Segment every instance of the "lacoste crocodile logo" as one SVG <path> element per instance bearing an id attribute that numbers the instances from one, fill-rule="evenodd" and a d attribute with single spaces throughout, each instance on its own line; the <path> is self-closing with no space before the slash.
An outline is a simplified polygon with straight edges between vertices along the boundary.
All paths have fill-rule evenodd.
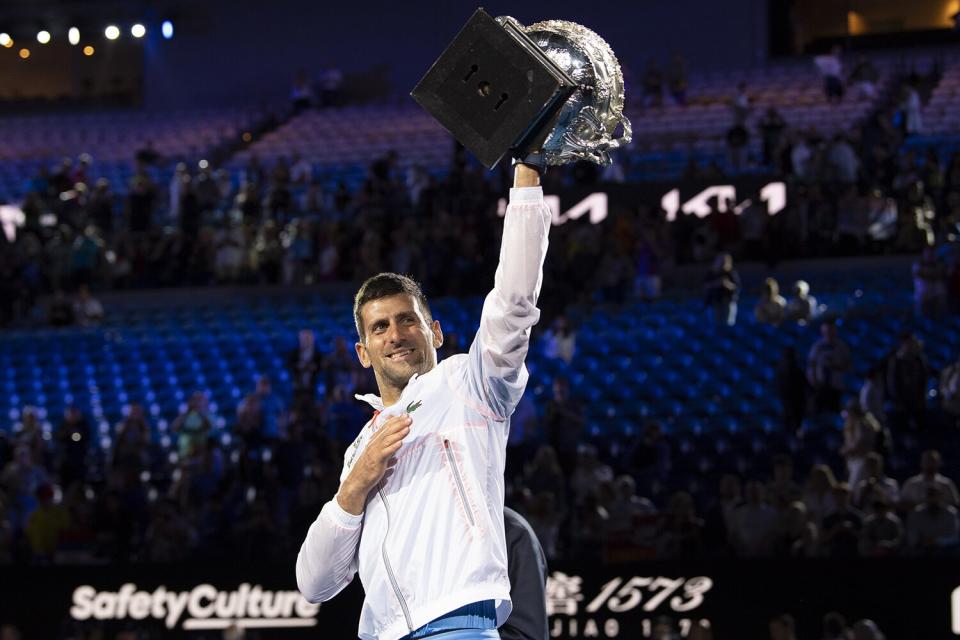
<path id="1" fill-rule="evenodd" d="M 407 414 L 411 413 L 417 409 L 422 405 L 422 402 L 418 400 L 418 401 L 413 402 L 408 405 L 405 411 Z"/>

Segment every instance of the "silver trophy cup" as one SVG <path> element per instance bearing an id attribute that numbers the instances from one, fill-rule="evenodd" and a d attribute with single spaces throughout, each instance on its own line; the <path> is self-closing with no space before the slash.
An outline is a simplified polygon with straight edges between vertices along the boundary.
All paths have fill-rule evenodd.
<path id="1" fill-rule="evenodd" d="M 632 138 L 632 125 L 623 112 L 624 102 L 624 83 L 620 65 L 609 45 L 593 31 L 576 23 L 559 20 L 542 21 L 525 27 L 511 17 L 506 16 L 495 19 L 502 25 L 509 23 L 526 33 L 547 56 L 577 83 L 577 88 L 560 109 L 556 123 L 544 142 L 542 151 L 547 165 L 560 165 L 581 160 L 586 160 L 605 166 L 611 163 L 610 151 L 628 144 Z M 617 129 L 622 126 L 622 132 L 616 137 Z"/>

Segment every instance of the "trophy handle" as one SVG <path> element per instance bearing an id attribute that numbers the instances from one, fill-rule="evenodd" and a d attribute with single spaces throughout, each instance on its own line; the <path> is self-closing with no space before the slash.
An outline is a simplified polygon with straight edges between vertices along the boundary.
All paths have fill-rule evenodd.
<path id="1" fill-rule="evenodd" d="M 583 108 L 578 115 L 578 119 L 583 119 L 590 128 L 603 134 L 600 140 L 585 139 L 577 132 L 578 126 L 569 127 L 564 133 L 564 137 L 571 146 L 578 148 L 577 152 L 571 154 L 576 159 L 580 159 L 592 161 L 603 166 L 609 165 L 612 161 L 609 152 L 624 146 L 632 140 L 632 124 L 627 116 L 621 113 L 620 122 L 624 128 L 621 137 L 609 139 L 606 125 L 597 117 L 595 109 L 591 106 Z"/>

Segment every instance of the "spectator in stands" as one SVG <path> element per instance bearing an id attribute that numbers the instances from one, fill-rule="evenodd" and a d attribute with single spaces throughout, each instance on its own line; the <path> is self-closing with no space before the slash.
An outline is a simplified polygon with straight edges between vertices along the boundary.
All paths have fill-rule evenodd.
<path id="1" fill-rule="evenodd" d="M 774 528 L 772 548 L 773 554 L 780 557 L 813 557 L 817 555 L 819 543 L 819 533 L 816 525 L 809 520 L 805 504 L 799 500 L 790 503 L 777 511 L 777 519 Z"/>
<path id="2" fill-rule="evenodd" d="M 208 400 L 206 394 L 201 391 L 195 391 L 190 397 L 185 411 L 176 418 L 171 425 L 171 432 L 178 434 L 178 451 L 180 458 L 184 459 L 201 456 L 209 434 L 212 429 L 213 424 L 208 412 Z"/>
<path id="3" fill-rule="evenodd" d="M 63 487 L 68 487 L 74 482 L 85 482 L 89 468 L 87 464 L 87 457 L 90 450 L 92 433 L 90 425 L 87 419 L 77 406 L 71 405 L 64 410 L 64 417 L 56 432 L 58 466 L 60 482 Z"/>
<path id="4" fill-rule="evenodd" d="M 744 123 L 740 122 L 736 122 L 727 130 L 726 139 L 729 166 L 736 172 L 745 169 L 748 163 L 748 147 L 750 139 L 750 134 Z"/>
<path id="5" fill-rule="evenodd" d="M 769 627 L 769 636 L 770 640 L 797 640 L 794 618 L 788 614 L 781 614 L 770 620 Z"/>
<path id="6" fill-rule="evenodd" d="M 28 517 L 24 530 L 35 564 L 48 564 L 53 562 L 55 554 L 60 544 L 62 535 L 70 526 L 69 516 L 66 509 L 54 501 L 54 491 L 52 485 L 46 484 L 37 489 L 37 508 L 32 511 Z"/>
<path id="7" fill-rule="evenodd" d="M 815 407 L 818 412 L 836 412 L 840 410 L 845 374 L 851 369 L 851 353 L 849 347 L 839 336 L 837 326 L 831 319 L 821 325 L 821 339 L 814 343 L 807 358 L 807 378 L 813 390 Z"/>
<path id="8" fill-rule="evenodd" d="M 565 315 L 561 314 L 555 318 L 550 328 L 545 331 L 543 336 L 544 354 L 547 358 L 561 360 L 568 364 L 572 363 L 576 350 L 576 332 L 572 328 L 569 321 Z"/>
<path id="9" fill-rule="evenodd" d="M 291 89 L 290 94 L 291 104 L 295 115 L 312 106 L 313 98 L 313 88 L 305 70 L 301 68 L 297 70 Z"/>
<path id="10" fill-rule="evenodd" d="M 714 321 L 721 325 L 732 326 L 736 323 L 737 305 L 741 284 L 739 275 L 734 268 L 732 255 L 726 253 L 717 255 L 712 268 L 705 278 L 703 286 L 706 306 L 711 309 Z"/>
<path id="11" fill-rule="evenodd" d="M 138 474 L 147 464 L 147 456 L 151 435 L 151 429 L 145 417 L 142 404 L 132 402 L 125 417 L 116 427 L 116 433 L 112 461 L 114 468 L 129 470 Z"/>
<path id="12" fill-rule="evenodd" d="M 656 421 L 650 420 L 645 423 L 637 438 L 627 447 L 626 456 L 626 469 L 637 479 L 642 491 L 651 491 L 654 483 L 661 483 L 667 480 L 671 467 L 672 455 L 670 443 L 660 424 Z"/>
<path id="13" fill-rule="evenodd" d="M 596 494 L 601 484 L 605 482 L 611 482 L 614 478 L 613 471 L 610 466 L 603 463 L 598 457 L 596 447 L 589 444 L 581 444 L 578 448 L 578 452 L 576 466 L 569 479 L 569 483 L 574 507 L 578 508 L 584 505 L 588 496 Z"/>
<path id="14" fill-rule="evenodd" d="M 114 220 L 113 205 L 114 195 L 110 189 L 110 182 L 104 178 L 99 178 L 96 183 L 87 205 L 88 213 L 91 221 L 107 240 L 112 239 L 114 231 Z"/>
<path id="15" fill-rule="evenodd" d="M 264 284 L 278 284 L 281 280 L 284 250 L 277 222 L 268 219 L 259 229 L 252 245 L 252 266 L 257 273 L 259 281 Z"/>
<path id="16" fill-rule="evenodd" d="M 956 507 L 945 503 L 942 488 L 930 485 L 927 489 L 926 499 L 923 504 L 918 505 L 909 515 L 907 523 L 907 545 L 914 553 L 934 554 L 956 546 L 960 538 L 960 521 Z"/>
<path id="17" fill-rule="evenodd" d="M 887 384 L 894 407 L 895 415 L 901 426 L 916 430 L 925 427 L 927 386 L 931 373 L 922 342 L 913 333 L 904 333 L 901 337 L 901 342 L 893 356 L 889 361 L 887 369 Z"/>
<path id="18" fill-rule="evenodd" d="M 773 468 L 773 480 L 767 484 L 767 494 L 770 502 L 776 509 L 784 509 L 797 500 L 802 500 L 802 489 L 793 479 L 793 462 L 789 455 L 783 454 L 774 455 L 772 462 Z"/>
<path id="19" fill-rule="evenodd" d="M 676 52 L 667 70 L 667 80 L 669 91 L 675 104 L 682 106 L 686 104 L 686 98 L 688 87 L 688 73 L 686 60 L 680 52 Z"/>
<path id="20" fill-rule="evenodd" d="M 11 518 L 16 526 L 21 526 L 25 519 L 26 514 L 35 506 L 36 492 L 42 486 L 50 482 L 49 475 L 39 459 L 35 458 L 29 446 L 19 443 L 14 450 L 12 458 L 0 472 L 0 486 L 3 490 L 1 493 L 9 497 L 10 502 L 9 506 Z"/>
<path id="21" fill-rule="evenodd" d="M 183 200 L 184 192 L 189 189 L 190 181 L 189 171 L 186 163 L 181 162 L 176 165 L 169 187 L 169 201 L 168 220 L 170 225 L 176 227 L 180 226 L 181 210 Z"/>
<path id="22" fill-rule="evenodd" d="M 54 293 L 48 308 L 47 318 L 50 325 L 54 327 L 59 327 L 68 326 L 74 323 L 74 313 L 73 306 L 67 298 L 62 289 L 57 289 Z"/>
<path id="23" fill-rule="evenodd" d="M 313 180 L 313 168 L 310 162 L 303 158 L 299 152 L 293 154 L 289 174 L 289 178 L 291 183 L 299 185 L 314 185 Z"/>
<path id="24" fill-rule="evenodd" d="M 765 166 L 774 167 L 778 166 L 778 156 L 781 145 L 783 141 L 783 134 L 787 127 L 787 123 L 779 112 L 775 107 L 769 106 L 759 123 L 759 126 L 763 143 L 763 162 Z"/>
<path id="25" fill-rule="evenodd" d="M 263 411 L 259 396 L 254 393 L 248 393 L 238 405 L 236 411 L 236 421 L 233 432 L 244 444 L 244 450 L 257 449 L 263 444 Z"/>
<path id="26" fill-rule="evenodd" d="M 706 525 L 705 530 L 708 549 L 718 551 L 722 553 L 729 553 L 735 542 L 732 534 L 736 529 L 736 513 L 743 504 L 741 481 L 738 476 L 731 474 L 724 474 L 721 478 L 719 483 L 716 500 L 706 514 Z"/>
<path id="27" fill-rule="evenodd" d="M 877 495 L 882 496 L 888 504 L 897 505 L 900 499 L 900 487 L 898 482 L 884 473 L 884 459 L 879 453 L 871 452 L 865 458 L 863 478 L 858 484 L 854 486 L 853 495 L 853 504 L 862 509 L 869 505 L 870 500 Z"/>
<path id="28" fill-rule="evenodd" d="M 637 229 L 638 235 L 634 258 L 633 270 L 634 274 L 634 292 L 643 302 L 651 302 L 660 298 L 662 285 L 661 268 L 661 262 L 664 258 L 666 241 L 659 238 L 659 230 L 643 225 Z"/>
<path id="29" fill-rule="evenodd" d="M 878 93 L 877 85 L 879 80 L 879 74 L 876 68 L 870 60 L 865 55 L 859 55 L 857 60 L 848 78 L 847 83 L 855 100 L 860 98 L 872 101 L 877 97 Z"/>
<path id="30" fill-rule="evenodd" d="M 843 441 L 839 452 L 845 461 L 848 475 L 847 482 L 852 487 L 858 487 L 860 483 L 865 477 L 865 467 L 867 455 L 873 452 L 880 434 L 881 428 L 873 416 L 865 412 L 856 399 L 851 399 L 843 412 Z"/>
<path id="31" fill-rule="evenodd" d="M 923 452 L 921 458 L 921 473 L 911 477 L 903 485 L 901 493 L 901 507 L 908 511 L 921 503 L 926 499 L 927 491 L 930 487 L 938 487 L 945 504 L 960 506 L 960 495 L 954 481 L 939 473 L 943 462 L 939 451 L 931 449 Z"/>
<path id="32" fill-rule="evenodd" d="M 559 376 L 554 379 L 552 384 L 553 396 L 547 403 L 544 411 L 543 422 L 547 441 L 554 449 L 558 458 L 560 466 L 568 477 L 573 471 L 576 459 L 578 447 L 585 424 L 585 420 L 581 403 L 571 396 L 569 380 Z"/>
<path id="33" fill-rule="evenodd" d="M 900 101 L 899 108 L 900 108 L 899 115 L 904 133 L 908 136 L 923 133 L 922 106 L 922 101 L 916 87 L 912 83 L 906 82 L 901 89 Z"/>
<path id="34" fill-rule="evenodd" d="M 215 252 L 214 269 L 217 282 L 225 284 L 234 284 L 241 278 L 245 265 L 245 257 L 247 253 L 246 240 L 242 225 L 236 221 L 231 221 L 227 224 L 220 226 L 216 229 L 214 236 Z"/>
<path id="35" fill-rule="evenodd" d="M 322 107 L 330 107 L 339 106 L 342 102 L 341 92 L 344 76 L 340 68 L 333 64 L 327 64 L 320 74 L 320 79 L 319 83 L 320 91 L 320 103 Z"/>
<path id="36" fill-rule="evenodd" d="M 334 338 L 331 352 L 322 358 L 321 365 L 325 385 L 328 395 L 338 385 L 343 387 L 348 393 L 354 391 L 357 386 L 357 378 L 359 374 L 356 356 L 348 346 L 346 339 L 342 335 Z M 452 343 L 456 341 L 455 335 L 450 341 Z M 445 345 L 448 341 L 448 336 L 445 336 Z"/>
<path id="37" fill-rule="evenodd" d="M 754 309 L 754 315 L 757 321 L 763 324 L 769 324 L 777 327 L 784 319 L 786 311 L 786 300 L 779 293 L 779 286 L 777 281 L 773 278 L 767 278 L 764 282 L 763 289 L 760 297 Z"/>
<path id="38" fill-rule="evenodd" d="M 540 493 L 549 493 L 557 497 L 560 505 L 566 505 L 566 478 L 570 476 L 565 475 L 560 466 L 556 452 L 550 445 L 544 445 L 539 448 L 531 462 L 525 466 L 523 485 L 533 495 Z"/>
<path id="39" fill-rule="evenodd" d="M 800 182 L 807 182 L 812 176 L 811 160 L 813 155 L 813 152 L 805 135 L 799 133 L 795 133 L 793 142 L 790 149 L 790 167 L 793 174 Z"/>
<path id="40" fill-rule="evenodd" d="M 651 106 L 658 107 L 662 106 L 663 96 L 663 76 L 656 59 L 652 58 L 648 61 L 643 78 L 643 100 L 644 106 L 649 107 Z"/>
<path id="41" fill-rule="evenodd" d="M 842 557 L 849 558 L 858 556 L 858 543 L 863 522 L 864 514 L 850 504 L 851 492 L 849 486 L 845 483 L 839 483 L 834 490 L 834 497 L 836 505 L 835 511 L 824 518 L 822 524 L 822 534 L 820 540 L 824 554 L 829 557 Z"/>
<path id="42" fill-rule="evenodd" d="M 82 233 L 78 233 L 73 241 L 70 252 L 71 269 L 74 283 L 81 285 L 90 285 L 94 278 L 95 271 L 101 261 L 104 247 L 104 241 L 94 226 L 90 225 L 84 228 Z"/>
<path id="43" fill-rule="evenodd" d="M 21 416 L 21 422 L 15 426 L 13 431 L 15 435 L 14 446 L 26 446 L 34 460 L 45 463 L 48 456 L 47 439 L 44 434 L 44 427 L 40 422 L 36 408 L 28 406 L 23 409 Z"/>
<path id="44" fill-rule="evenodd" d="M 147 139 L 142 147 L 136 151 L 135 156 L 136 163 L 141 167 L 153 165 L 159 161 L 161 157 L 155 148 L 155 144 L 153 139 Z"/>
<path id="45" fill-rule="evenodd" d="M 828 54 L 819 55 L 814 58 L 814 62 L 823 77 L 824 85 L 824 92 L 827 102 L 836 103 L 841 102 L 844 94 L 844 87 L 842 78 L 843 74 L 841 56 L 842 50 L 840 46 L 834 46 Z"/>
<path id="46" fill-rule="evenodd" d="M 127 198 L 125 215 L 128 225 L 128 229 L 134 234 L 142 235 L 148 233 L 154 224 L 153 217 L 156 197 L 156 193 L 152 183 L 146 173 L 138 173 L 131 180 L 129 192 Z"/>
<path id="47" fill-rule="evenodd" d="M 731 532 L 733 546 L 741 556 L 750 557 L 765 556 L 772 553 L 777 521 L 777 514 L 775 509 L 766 502 L 766 493 L 763 483 L 752 481 L 746 484 L 746 502 L 738 508 L 734 516 L 733 528 Z"/>
<path id="48" fill-rule="evenodd" d="M 781 405 L 783 427 L 790 433 L 795 434 L 802 433 L 803 421 L 807 411 L 808 385 L 803 368 L 800 363 L 794 347 L 788 346 L 783 349 L 781 357 L 777 363 L 775 372 L 778 397 Z"/>
<path id="49" fill-rule="evenodd" d="M 880 362 L 871 366 L 866 375 L 858 395 L 858 399 L 861 407 L 876 418 L 880 425 L 885 428 L 886 424 L 885 398 L 886 392 L 886 373 L 884 364 Z"/>
<path id="50" fill-rule="evenodd" d="M 875 496 L 870 506 L 861 531 L 859 546 L 860 555 L 866 557 L 882 557 L 894 555 L 898 552 L 901 546 L 904 534 L 902 522 L 896 514 L 891 511 L 890 506 L 881 496 Z"/>
<path id="51" fill-rule="evenodd" d="M 827 159 L 829 163 L 834 180 L 845 185 L 854 185 L 858 180 L 860 169 L 860 160 L 844 133 L 837 133 L 834 138 L 829 150 Z"/>
<path id="52" fill-rule="evenodd" d="M 960 359 L 959 359 L 944 369 L 941 374 L 939 384 L 939 392 L 943 411 L 953 420 L 956 425 L 960 425 Z"/>
<path id="53" fill-rule="evenodd" d="M 650 500 L 637 495 L 635 480 L 630 475 L 621 475 L 612 483 L 614 494 L 607 508 L 609 519 L 607 523 L 608 540 L 616 541 L 622 549 L 620 553 L 624 554 L 629 553 L 629 549 L 644 549 L 649 548 L 656 536 L 657 509 Z"/>
<path id="54" fill-rule="evenodd" d="M 97 299 L 93 297 L 87 285 L 82 285 L 78 288 L 77 297 L 74 303 L 73 315 L 79 325 L 88 327 L 98 325 L 103 321 L 104 315 L 103 306 Z"/>
<path id="55" fill-rule="evenodd" d="M 785 314 L 786 319 L 801 324 L 805 324 L 809 322 L 820 314 L 820 308 L 815 297 L 810 294 L 810 286 L 806 281 L 800 280 L 794 284 L 793 291 L 793 295 L 788 302 L 786 307 Z"/>
<path id="56" fill-rule="evenodd" d="M 291 376 L 293 391 L 293 408 L 298 411 L 309 413 L 315 413 L 316 391 L 318 377 L 323 365 L 323 355 L 315 348 L 314 332 L 309 329 L 301 329 L 298 334 L 298 346 L 287 357 L 287 367 Z"/>
<path id="57" fill-rule="evenodd" d="M 657 536 L 658 556 L 662 558 L 683 558 L 694 557 L 703 552 L 703 537 L 704 521 L 696 514 L 696 505 L 691 495 L 683 490 L 670 495 L 663 517 L 660 530 Z"/>
<path id="58" fill-rule="evenodd" d="M 803 496 L 803 501 L 807 507 L 811 521 L 820 527 L 827 516 L 835 512 L 837 508 L 835 490 L 838 484 L 830 467 L 822 464 L 813 465 L 807 481 Z"/>
<path id="59" fill-rule="evenodd" d="M 935 247 L 926 245 L 923 250 L 920 259 L 914 262 L 912 269 L 913 275 L 915 309 L 918 316 L 939 317 L 947 310 L 947 267 L 945 263 L 937 254 Z"/>

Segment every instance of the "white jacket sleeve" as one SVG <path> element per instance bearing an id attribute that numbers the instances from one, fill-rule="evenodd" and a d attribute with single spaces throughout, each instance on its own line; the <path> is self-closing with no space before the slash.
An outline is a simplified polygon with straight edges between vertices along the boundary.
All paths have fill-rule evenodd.
<path id="1" fill-rule="evenodd" d="M 330 600 L 350 583 L 358 568 L 358 549 L 362 528 L 363 515 L 353 515 L 343 510 L 334 498 L 325 504 L 318 517 L 310 527 L 298 555 L 296 566 L 296 577 L 299 590 L 307 601 L 314 603 Z"/>
<path id="2" fill-rule="evenodd" d="M 524 362 L 528 350 L 531 328 L 539 321 L 540 311 L 536 305 L 542 282 L 544 260 L 547 252 L 551 215 L 540 187 L 512 188 L 505 217 L 498 265 L 493 289 L 485 299 L 478 332 L 469 350 L 468 384 L 472 395 L 479 400 L 497 420 L 507 420 L 523 394 L 529 376 Z"/>

